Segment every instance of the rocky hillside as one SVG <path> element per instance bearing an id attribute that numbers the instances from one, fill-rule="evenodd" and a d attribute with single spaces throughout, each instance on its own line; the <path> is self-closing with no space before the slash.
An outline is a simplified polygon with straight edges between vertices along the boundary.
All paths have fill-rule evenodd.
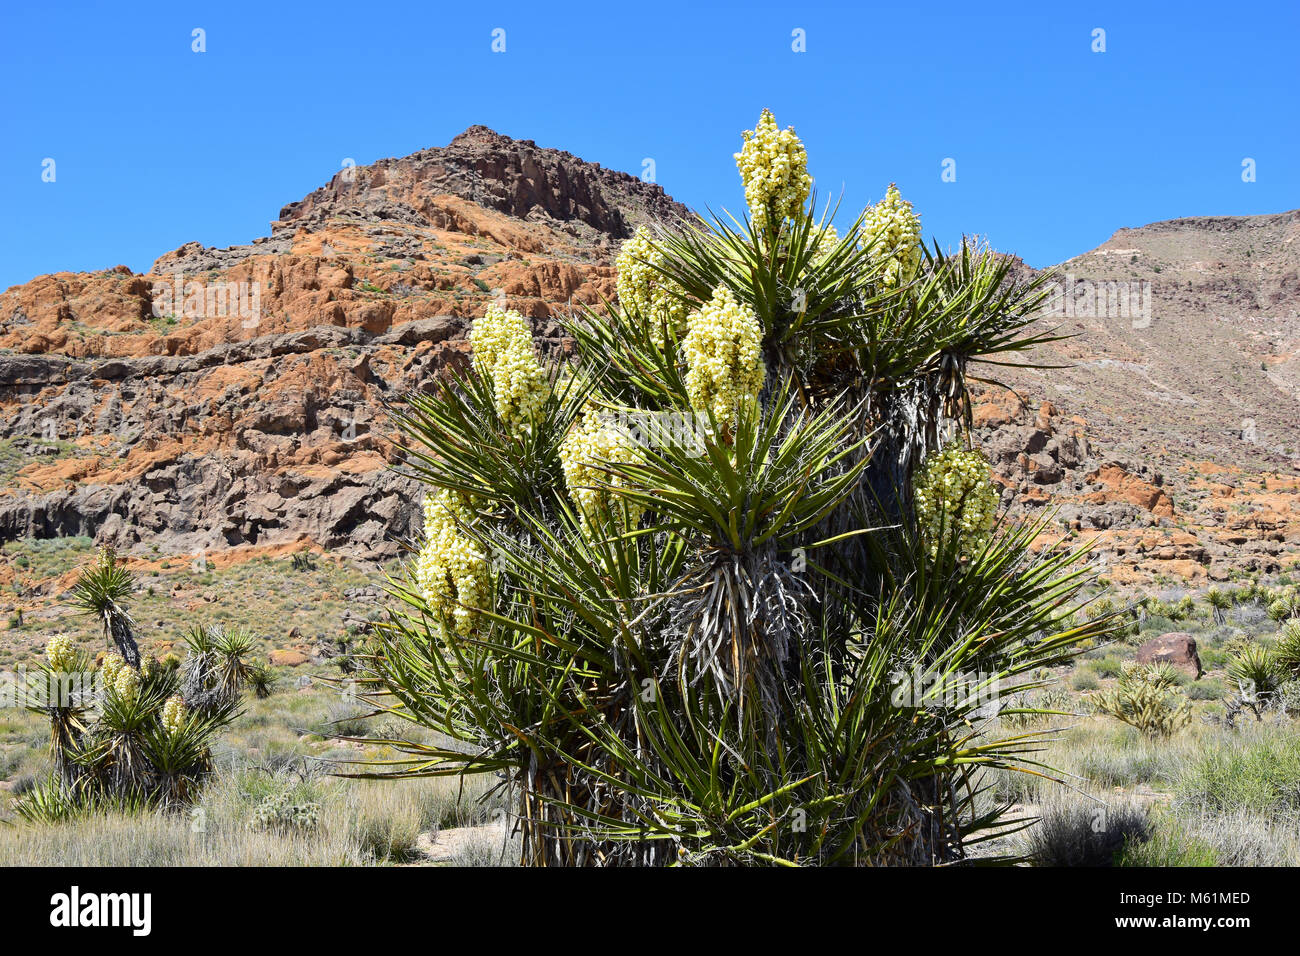
<path id="1" fill-rule="evenodd" d="M 47 275 L 0 293 L 0 539 L 85 535 L 133 552 L 188 555 L 315 545 L 373 561 L 394 555 L 418 514 L 416 483 L 394 472 L 384 407 L 408 390 L 428 388 L 445 366 L 463 361 L 468 321 L 496 298 L 532 317 L 539 335 L 554 337 L 556 313 L 613 294 L 613 255 L 638 223 L 689 215 L 660 188 L 562 153 L 474 126 L 445 146 L 342 171 L 324 186 L 281 210 L 267 237 L 224 250 L 190 243 L 160 257 L 145 275 L 120 266 L 107 272 Z M 1276 216 L 1181 220 L 1122 231 L 1098 249 L 1060 266 L 1061 294 L 1041 321 L 1074 336 L 1031 357 L 1051 369 L 995 369 L 1010 391 L 990 386 L 975 409 L 978 431 L 1015 509 L 1035 514 L 1049 501 L 1060 505 L 1053 534 L 1101 535 L 1098 557 L 1119 581 L 1201 581 L 1251 569 L 1275 574 L 1293 563 L 1300 528 L 1300 211 Z"/>
<path id="2" fill-rule="evenodd" d="M 1049 501 L 1061 505 L 1060 524 L 1085 536 L 1100 533 L 1098 560 L 1116 565 L 1116 580 L 1202 581 L 1227 578 L 1235 569 L 1273 574 L 1294 567 L 1300 542 L 1300 211 L 1268 216 L 1183 219 L 1119 231 L 1101 247 L 1056 267 L 1056 293 L 1040 323 L 1072 338 L 1041 347 L 1027 359 L 1043 368 L 997 368 L 992 376 L 1016 390 L 989 389 L 975 414 L 983 439 L 1017 504 L 1031 512 Z"/>
<path id="3" fill-rule="evenodd" d="M 496 298 L 534 318 L 540 335 L 554 335 L 553 312 L 613 294 L 613 254 L 638 223 L 688 214 L 658 187 L 553 150 L 472 127 L 446 146 L 339 172 L 329 184 L 281 210 L 270 236 L 239 247 L 212 249 L 193 242 L 159 258 L 145 275 L 122 266 L 100 273 L 46 275 L 0 294 L 0 539 L 87 535 L 120 547 L 184 554 L 305 541 L 368 559 L 393 555 L 418 514 L 416 485 L 388 469 L 394 457 L 383 425 L 384 405 L 408 390 L 426 388 L 443 367 L 462 358 L 467 321 Z"/>

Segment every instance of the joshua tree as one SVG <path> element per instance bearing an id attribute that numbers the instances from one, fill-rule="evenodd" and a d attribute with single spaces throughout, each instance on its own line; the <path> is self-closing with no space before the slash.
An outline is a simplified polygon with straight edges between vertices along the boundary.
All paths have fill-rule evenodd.
<path id="1" fill-rule="evenodd" d="M 574 354 L 539 359 L 526 318 L 495 305 L 472 327 L 472 367 L 431 395 L 412 396 L 399 416 L 409 463 L 427 483 L 424 538 L 371 649 L 375 706 L 435 731 L 436 744 L 404 742 L 396 776 L 496 772 L 511 790 L 526 863 L 537 865 L 929 863 L 962 859 L 971 834 L 997 832 L 1005 811 L 980 797 L 985 768 L 1034 769 L 1035 734 L 1003 732 L 997 716 L 1086 638 L 1110 635 L 1117 623 L 1109 614 L 1074 625 L 1085 578 L 1064 550 L 1029 548 L 1041 525 L 1001 521 L 988 461 L 970 447 L 968 384 L 982 363 L 995 363 L 1048 337 L 1027 329 L 1044 294 L 1044 279 L 1018 279 L 1010 260 L 964 240 L 956 254 L 921 245 L 919 219 L 894 186 L 840 234 L 816 208 L 802 143 L 765 112 L 737 155 L 749 214 L 636 231 L 618 256 L 617 299 L 566 319 Z"/>

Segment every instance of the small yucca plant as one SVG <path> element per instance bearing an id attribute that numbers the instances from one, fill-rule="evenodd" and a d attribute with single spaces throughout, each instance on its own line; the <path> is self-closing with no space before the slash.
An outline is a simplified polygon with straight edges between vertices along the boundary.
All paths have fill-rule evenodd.
<path id="1" fill-rule="evenodd" d="M 99 614 L 115 644 L 132 652 L 134 664 L 124 654 L 110 651 L 97 671 L 91 658 L 60 636 L 50 640 L 40 675 L 51 692 L 28 707 L 50 717 L 54 775 L 21 799 L 17 811 L 28 820 L 52 822 L 90 811 L 110 808 L 131 811 L 147 807 L 172 809 L 191 805 L 211 767 L 211 744 L 237 713 L 237 696 L 225 692 L 221 680 L 224 658 L 213 652 L 215 694 L 198 694 L 196 708 L 183 697 L 179 670 L 139 656 L 122 601 L 132 588 L 131 575 L 106 551 L 81 577 L 76 588 L 78 605 Z"/>
<path id="2" fill-rule="evenodd" d="M 1288 589 L 1278 589 L 1271 594 L 1271 599 L 1267 609 L 1268 616 L 1274 621 L 1280 623 L 1292 619 L 1300 618 L 1300 593 L 1296 592 L 1294 588 Z"/>
<path id="3" fill-rule="evenodd" d="M 134 633 L 134 622 L 125 603 L 133 590 L 133 577 L 127 568 L 119 563 L 113 548 L 103 548 L 93 565 L 80 574 L 73 590 L 73 606 L 99 619 L 107 642 L 130 667 L 140 668 L 140 656 Z"/>
<path id="4" fill-rule="evenodd" d="M 1300 678 L 1300 619 L 1294 619 L 1284 621 L 1277 642 L 1273 648 L 1273 657 L 1278 667 L 1289 678 Z"/>
<path id="5" fill-rule="evenodd" d="M 408 462 L 429 485 L 424 538 L 404 577 L 392 583 L 399 607 L 377 630 L 367 663 L 375 708 L 431 729 L 433 742 L 385 741 L 407 756 L 362 775 L 498 774 L 511 793 L 525 863 L 536 865 L 759 865 L 933 863 L 962 859 L 973 836 L 1006 826 L 1005 807 L 985 809 L 978 776 L 989 767 L 1034 770 L 1038 734 L 1006 730 L 998 719 L 1085 639 L 1106 637 L 1120 625 L 1114 612 L 1075 624 L 1085 579 L 1071 552 L 1030 547 L 1042 525 L 1001 523 L 988 463 L 969 447 L 969 384 L 981 362 L 998 362 L 1050 336 L 1029 331 L 1046 279 L 1016 280 L 1009 260 L 965 241 L 954 256 L 920 244 L 919 220 L 894 189 L 840 234 L 813 209 L 802 144 L 765 114 L 738 156 L 750 214 L 637 232 L 618 258 L 618 299 L 566 319 L 573 355 L 540 361 L 525 318 L 495 305 L 473 326 L 473 365 L 398 415 Z"/>
<path id="6" fill-rule="evenodd" d="M 1221 625 L 1225 622 L 1227 612 L 1233 607 L 1234 603 L 1232 595 L 1216 586 L 1212 586 L 1207 590 L 1206 601 L 1212 611 L 1213 618 L 1215 625 Z"/>
<path id="7" fill-rule="evenodd" d="M 1242 705 L 1250 709 L 1257 719 L 1262 719 L 1262 713 L 1274 703 L 1277 693 L 1287 675 L 1272 650 L 1257 644 L 1250 643 L 1243 646 L 1227 663 L 1227 675 L 1237 688 L 1237 697 Z"/>

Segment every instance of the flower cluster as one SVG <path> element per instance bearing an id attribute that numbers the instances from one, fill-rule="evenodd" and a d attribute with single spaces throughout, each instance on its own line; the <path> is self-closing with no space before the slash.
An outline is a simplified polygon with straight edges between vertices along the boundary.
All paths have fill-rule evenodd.
<path id="1" fill-rule="evenodd" d="M 469 339 L 473 354 L 473 364 L 477 373 L 492 385 L 496 410 L 502 422 L 508 427 L 528 431 L 536 420 L 549 394 L 546 373 L 536 358 L 530 325 L 519 312 L 491 305 L 482 318 L 473 323 Z"/>
<path id="2" fill-rule="evenodd" d="M 577 507 L 582 528 L 589 535 L 612 524 L 620 533 L 636 526 L 645 509 L 603 486 L 617 488 L 627 486 L 623 477 L 605 470 L 605 465 L 637 462 L 640 457 L 627 432 L 605 421 L 597 409 L 589 403 L 560 446 L 560 458 L 569 495 Z"/>
<path id="3" fill-rule="evenodd" d="M 445 637 L 451 636 L 446 629 L 449 622 L 452 632 L 465 636 L 473 631 L 477 618 L 477 608 L 487 607 L 491 586 L 488 558 L 457 526 L 472 521 L 476 509 L 466 495 L 444 489 L 426 496 L 424 503 L 425 543 L 418 556 L 416 576 L 425 600 L 434 612 Z"/>
<path id="4" fill-rule="evenodd" d="M 76 661 L 76 653 L 74 645 L 71 639 L 65 635 L 57 635 L 49 640 L 46 649 L 46 656 L 51 668 L 56 671 L 63 671 L 70 670 Z"/>
<path id="5" fill-rule="evenodd" d="M 884 199 L 866 213 L 864 232 L 868 239 L 870 253 L 886 259 L 885 280 L 888 285 L 897 285 L 912 278 L 921 260 L 921 226 L 919 216 L 913 212 L 912 203 L 903 199 L 895 184 L 891 184 Z"/>
<path id="6" fill-rule="evenodd" d="M 161 716 L 162 725 L 169 735 L 175 736 L 185 717 L 186 709 L 183 697 L 178 693 L 168 698 L 162 709 Z"/>
<path id="7" fill-rule="evenodd" d="M 100 676 L 102 686 L 106 687 L 114 684 L 121 671 L 130 669 L 120 654 L 113 652 L 107 654 L 102 661 Z"/>
<path id="8" fill-rule="evenodd" d="M 140 687 L 141 679 L 140 673 L 136 669 L 124 664 L 116 672 L 112 684 L 115 695 L 122 701 L 131 702 L 136 699 Z"/>
<path id="9" fill-rule="evenodd" d="M 756 315 L 738 303 L 728 288 L 720 286 L 706 305 L 688 317 L 688 330 L 682 344 L 687 364 L 686 387 L 692 406 L 701 412 L 710 409 L 719 421 L 730 421 L 734 416 L 738 402 L 755 398 L 763 385 L 765 369 L 761 354 L 762 328 Z"/>
<path id="10" fill-rule="evenodd" d="M 744 147 L 735 157 L 744 185 L 747 204 L 754 222 L 761 228 L 775 229 L 783 220 L 798 214 L 811 189 L 812 180 L 807 171 L 807 156 L 805 148 L 792 128 L 779 129 L 770 110 L 764 109 L 754 131 L 744 131 Z"/>
<path id="11" fill-rule="evenodd" d="M 937 556 L 943 535 L 955 535 L 964 554 L 979 550 L 988 539 L 995 524 L 1000 495 L 991 479 L 989 461 L 977 450 L 966 451 L 954 444 L 926 458 L 914 482 L 914 501 L 919 527 L 933 557 Z"/>
<path id="12" fill-rule="evenodd" d="M 841 239 L 834 225 L 827 222 L 824 227 L 812 227 L 808 242 L 810 248 L 812 252 L 811 261 L 812 265 L 816 267 L 823 263 L 835 249 Z"/>
<path id="13" fill-rule="evenodd" d="M 616 289 L 619 302 L 624 308 L 634 310 L 650 323 L 650 334 L 657 347 L 664 348 L 664 327 L 680 335 L 684 329 L 687 309 L 678 286 L 655 268 L 663 263 L 663 256 L 653 243 L 649 229 L 640 225 L 632 237 L 624 243 L 615 261 L 617 272 Z"/>

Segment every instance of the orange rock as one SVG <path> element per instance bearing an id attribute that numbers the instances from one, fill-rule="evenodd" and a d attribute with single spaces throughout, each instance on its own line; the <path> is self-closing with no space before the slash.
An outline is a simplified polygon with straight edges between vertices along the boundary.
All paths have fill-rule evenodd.
<path id="1" fill-rule="evenodd" d="M 309 663 L 310 659 L 303 651 L 288 649 L 279 649 L 271 652 L 268 657 L 270 663 L 277 666 L 296 667 Z"/>

